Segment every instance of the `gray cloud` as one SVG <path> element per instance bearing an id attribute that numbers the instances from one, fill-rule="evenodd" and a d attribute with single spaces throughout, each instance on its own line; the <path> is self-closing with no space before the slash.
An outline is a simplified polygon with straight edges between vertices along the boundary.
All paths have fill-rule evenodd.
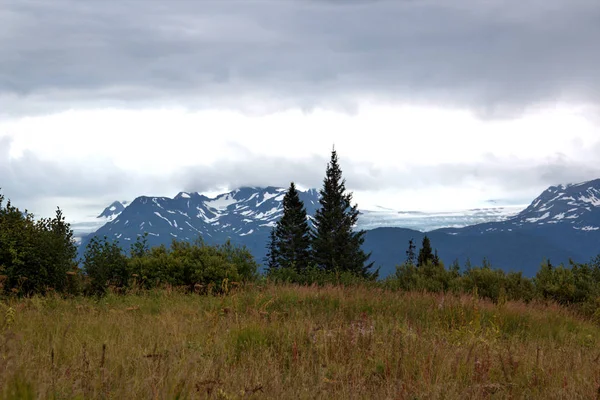
<path id="1" fill-rule="evenodd" d="M 192 108 L 213 107 L 239 107 L 253 112 L 278 108 L 328 106 L 353 111 L 356 99 L 368 97 L 469 107 L 482 116 L 495 117 L 516 114 L 529 105 L 554 100 L 600 102 L 600 52 L 596 49 L 600 38 L 600 4 L 595 0 L 537 0 L 521 2 L 458 0 L 451 2 L 439 0 L 403 1 L 276 1 L 237 2 L 126 0 L 109 2 L 64 0 L 42 1 L 4 0 L 0 19 L 0 115 L 16 115 L 59 110 L 69 106 L 104 105 L 123 107 L 178 104 Z"/>

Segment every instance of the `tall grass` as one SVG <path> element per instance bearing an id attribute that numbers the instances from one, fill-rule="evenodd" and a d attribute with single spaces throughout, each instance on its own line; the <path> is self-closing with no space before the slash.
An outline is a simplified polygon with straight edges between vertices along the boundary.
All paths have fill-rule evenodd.
<path id="1" fill-rule="evenodd" d="M 453 399 L 496 398 L 596 399 L 600 392 L 600 327 L 556 305 L 510 302 L 496 305 L 469 295 L 434 295 L 393 291 L 364 287 L 270 285 L 241 288 L 224 296 L 200 296 L 172 290 L 159 290 L 119 296 L 110 294 L 102 299 L 84 298 L 34 297 L 27 299 L 5 299 L 0 305 L 0 396 L 4 399 L 106 399 L 285 398 Z"/>

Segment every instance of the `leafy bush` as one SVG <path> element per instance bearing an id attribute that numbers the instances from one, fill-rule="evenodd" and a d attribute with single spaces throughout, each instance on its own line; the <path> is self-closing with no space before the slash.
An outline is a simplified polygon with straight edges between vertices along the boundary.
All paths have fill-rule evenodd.
<path id="1" fill-rule="evenodd" d="M 494 270 L 487 265 L 483 267 L 468 269 L 462 277 L 461 282 L 462 289 L 466 292 L 473 292 L 476 288 L 478 293 L 481 297 L 490 299 L 494 302 L 498 302 L 500 295 L 505 289 L 504 285 L 505 275 L 503 271 L 499 270 Z"/>
<path id="2" fill-rule="evenodd" d="M 73 238 L 73 233 L 59 208 L 54 218 L 43 218 L 36 221 L 31 213 L 21 211 L 12 205 L 9 200 L 4 206 L 4 196 L 0 195 L 0 265 L 1 283 L 3 291 L 26 295 L 38 293 L 43 294 L 49 291 L 66 292 L 73 286 L 69 284 L 68 273 L 73 271 L 75 267 L 76 248 Z"/>
<path id="3" fill-rule="evenodd" d="M 109 243 L 105 237 L 103 241 L 94 238 L 90 241 L 84 257 L 84 267 L 90 279 L 90 293 L 105 294 L 109 286 L 121 289 L 129 288 L 135 285 L 145 289 L 149 289 L 165 285 L 188 287 L 189 291 L 212 292 L 222 292 L 227 290 L 227 284 L 245 282 L 256 279 L 258 266 L 250 252 L 244 247 L 233 246 L 228 240 L 224 245 L 208 246 L 200 238 L 193 243 L 173 240 L 169 248 L 164 245 L 148 248 L 145 236 L 138 238 L 130 248 L 130 258 L 123 254 L 117 242 Z"/>
<path id="4" fill-rule="evenodd" d="M 445 269 L 443 263 L 427 260 L 424 265 L 416 266 L 409 262 L 404 263 L 396 267 L 396 273 L 392 279 L 397 281 L 395 286 L 399 289 L 413 291 L 440 292 L 446 291 L 450 288 L 451 280 L 451 273 Z"/>
<path id="5" fill-rule="evenodd" d="M 83 264 L 84 269 L 89 279 L 88 293 L 95 295 L 105 295 L 110 285 L 120 289 L 128 286 L 130 277 L 130 271 L 128 265 L 128 259 L 117 242 L 109 242 L 105 235 L 102 240 L 94 236 L 88 244 L 84 255 Z"/>

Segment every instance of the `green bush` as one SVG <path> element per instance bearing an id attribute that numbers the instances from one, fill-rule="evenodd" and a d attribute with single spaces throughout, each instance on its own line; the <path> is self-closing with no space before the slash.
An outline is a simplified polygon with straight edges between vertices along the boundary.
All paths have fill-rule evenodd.
<path id="1" fill-rule="evenodd" d="M 250 252 L 244 247 L 233 246 L 228 240 L 224 245 L 208 246 L 200 238 L 193 243 L 173 240 L 169 248 L 163 245 L 148 249 L 144 246 L 143 242 L 139 240 L 132 246 L 131 257 L 128 261 L 130 276 L 142 287 L 147 289 L 166 284 L 174 286 L 184 286 L 191 290 L 206 292 L 210 290 L 218 292 L 225 290 L 224 282 L 233 282 L 237 283 L 253 281 L 257 278 L 258 266 Z"/>
<path id="2" fill-rule="evenodd" d="M 461 279 L 461 283 L 462 289 L 466 292 L 473 292 L 477 287 L 477 292 L 481 297 L 489 299 L 496 303 L 500 297 L 500 294 L 506 290 L 504 285 L 505 281 L 505 275 L 503 271 L 499 270 L 495 270 L 486 265 L 483 267 L 477 267 L 469 269 L 464 273 Z"/>
<path id="3" fill-rule="evenodd" d="M 87 292 L 94 295 L 101 295 L 105 294 L 110 286 L 120 289 L 127 287 L 130 279 L 130 273 L 127 256 L 123 252 L 117 241 L 109 242 L 105 235 L 102 240 L 94 236 L 88 244 L 85 251 L 83 261 L 83 268 L 89 279 L 89 285 Z"/>
<path id="4" fill-rule="evenodd" d="M 540 298 L 552 300 L 564 305 L 572 303 L 575 299 L 576 286 L 573 271 L 561 265 L 557 267 L 552 266 L 549 262 L 545 261 L 534 278 L 534 281 L 536 293 Z"/>
<path id="5" fill-rule="evenodd" d="M 443 263 L 438 261 L 427 260 L 423 265 L 417 266 L 409 262 L 406 262 L 396 267 L 396 274 L 386 281 L 386 286 L 408 291 L 444 292 L 452 289 L 452 283 L 453 271 L 446 270 Z"/>
<path id="6" fill-rule="evenodd" d="M 73 233 L 59 208 L 54 218 L 43 218 L 36 221 L 32 215 L 26 211 L 22 212 L 8 201 L 4 206 L 4 196 L 0 195 L 0 272 L 2 276 L 0 280 L 4 292 L 10 292 L 22 295 L 43 294 L 49 291 L 66 292 L 72 287 L 69 283 L 68 273 L 73 271 L 75 266 L 76 248 L 73 238 Z"/>
<path id="7" fill-rule="evenodd" d="M 527 303 L 533 300 L 535 293 L 533 281 L 522 276 L 522 272 L 511 272 L 506 275 L 504 279 L 504 286 L 507 300 L 516 301 L 523 301 Z"/>

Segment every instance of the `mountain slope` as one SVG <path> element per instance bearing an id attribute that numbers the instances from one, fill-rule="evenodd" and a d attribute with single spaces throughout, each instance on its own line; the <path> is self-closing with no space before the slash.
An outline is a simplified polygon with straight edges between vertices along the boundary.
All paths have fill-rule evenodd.
<path id="1" fill-rule="evenodd" d="M 600 253 L 600 179 L 574 184 L 551 186 L 531 202 L 527 208 L 515 216 L 499 222 L 479 224 L 459 229 L 446 228 L 438 231 L 467 238 L 479 235 L 488 235 L 495 232 L 526 234 L 537 238 L 541 241 L 548 243 L 548 253 L 558 249 L 565 249 L 577 261 L 586 261 Z M 568 262 L 568 257 L 562 256 L 556 262 Z M 519 254 L 524 254 L 528 249 L 524 246 Z"/>
<path id="2" fill-rule="evenodd" d="M 557 226 L 563 229 L 587 232 L 600 230 L 600 179 L 574 184 L 552 186 L 547 189 L 535 199 L 531 203 L 528 207 L 516 215 L 495 223 L 477 224 L 455 232 L 461 234 L 476 232 L 483 233 L 491 230 L 504 231 L 509 231 L 522 229 L 527 230 L 536 230 L 541 226 Z"/>

